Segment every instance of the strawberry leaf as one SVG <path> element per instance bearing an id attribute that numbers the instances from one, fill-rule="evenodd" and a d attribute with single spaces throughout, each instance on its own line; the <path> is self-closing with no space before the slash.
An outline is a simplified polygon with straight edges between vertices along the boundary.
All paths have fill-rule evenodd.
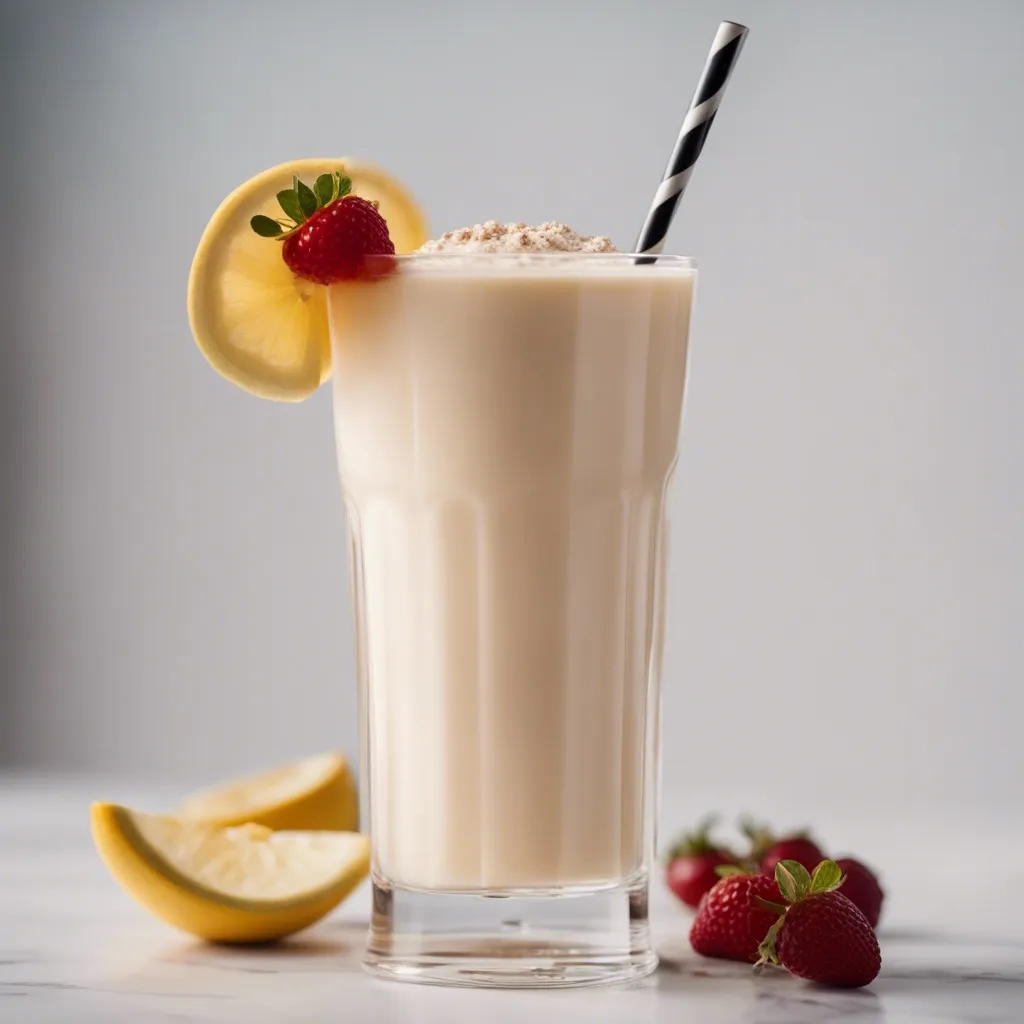
<path id="1" fill-rule="evenodd" d="M 792 874 L 785 866 L 785 862 L 779 862 L 776 866 L 775 872 L 777 884 L 784 899 L 791 903 L 796 901 L 797 897 L 797 890 L 796 881 Z"/>
<path id="2" fill-rule="evenodd" d="M 351 192 L 352 188 L 352 183 L 351 178 L 345 176 L 341 170 L 335 171 L 335 175 L 338 185 L 336 198 L 342 198 Z"/>
<path id="3" fill-rule="evenodd" d="M 317 210 L 318 206 L 316 195 L 305 183 L 297 179 L 295 187 L 302 210 L 306 218 L 310 217 Z"/>
<path id="4" fill-rule="evenodd" d="M 809 892 L 811 882 L 811 878 L 810 874 L 804 866 L 797 861 L 786 861 L 787 866 L 794 876 L 797 882 L 798 892 L 801 898 Z"/>
<path id="5" fill-rule="evenodd" d="M 794 860 L 782 860 L 776 866 L 776 880 L 781 892 L 788 902 L 795 902 L 807 895 L 810 889 L 811 881 L 810 875 L 802 864 Z"/>
<path id="6" fill-rule="evenodd" d="M 750 841 L 751 847 L 749 858 L 754 861 L 760 861 L 775 841 L 775 837 L 771 829 L 767 826 L 758 822 L 749 816 L 744 816 L 739 819 L 739 827 L 744 836 Z"/>
<path id="7" fill-rule="evenodd" d="M 286 214 L 297 224 L 303 223 L 306 219 L 298 193 L 293 189 L 286 189 L 277 193 L 277 199 L 279 204 Z"/>
<path id="8" fill-rule="evenodd" d="M 319 207 L 324 206 L 331 202 L 334 197 L 334 184 L 336 180 L 332 174 L 322 174 L 316 180 L 314 188 Z"/>
<path id="9" fill-rule="evenodd" d="M 816 893 L 832 891 L 840 886 L 845 879 L 842 870 L 836 862 L 827 859 L 819 863 L 811 876 L 810 893 Z"/>
<path id="10" fill-rule="evenodd" d="M 262 237 L 271 238 L 279 236 L 283 230 L 282 226 L 271 218 L 264 215 L 256 215 L 250 219 L 250 226 L 254 232 Z"/>
<path id="11" fill-rule="evenodd" d="M 755 896 L 755 901 L 761 908 L 779 915 L 784 915 L 788 908 L 776 902 L 767 900 L 760 896 Z"/>
<path id="12" fill-rule="evenodd" d="M 715 873 L 721 878 L 732 877 L 730 876 L 749 874 L 746 870 L 738 865 L 732 864 L 723 864 L 715 867 Z"/>
<path id="13" fill-rule="evenodd" d="M 699 820 L 694 833 L 706 839 L 709 837 L 711 831 L 719 819 L 718 815 L 714 813 L 709 813 Z"/>
<path id="14" fill-rule="evenodd" d="M 680 835 L 670 849 L 670 857 L 697 855 L 710 851 L 717 851 L 728 852 L 722 847 L 711 840 L 710 832 L 717 820 L 717 815 L 711 814 L 700 820 L 694 830 Z"/>

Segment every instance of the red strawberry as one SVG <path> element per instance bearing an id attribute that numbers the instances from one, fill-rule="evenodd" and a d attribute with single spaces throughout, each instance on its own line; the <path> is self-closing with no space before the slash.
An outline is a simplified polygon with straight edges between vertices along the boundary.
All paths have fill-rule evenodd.
<path id="1" fill-rule="evenodd" d="M 735 864 L 734 858 L 728 853 L 718 850 L 708 850 L 702 853 L 687 854 L 674 856 L 668 865 L 667 874 L 667 883 L 671 891 L 688 907 L 695 908 L 699 905 L 701 899 L 720 879 L 715 869 L 719 866 Z"/>
<path id="2" fill-rule="evenodd" d="M 873 928 L 877 928 L 884 898 L 884 892 L 876 875 L 866 866 L 854 858 L 839 858 L 836 862 L 846 877 L 842 885 L 841 892 L 860 909 Z"/>
<path id="3" fill-rule="evenodd" d="M 757 960 L 760 944 L 779 915 L 780 894 L 776 881 L 757 875 L 739 873 L 720 879 L 702 900 L 690 931 L 690 942 L 695 952 L 704 956 L 736 960 L 752 963 Z M 757 896 L 775 905 L 775 909 L 768 909 L 757 902 Z"/>
<path id="4" fill-rule="evenodd" d="M 778 864 L 776 879 L 780 892 L 789 905 L 770 929 L 760 946 L 758 966 L 770 962 L 784 967 L 794 975 L 812 982 L 839 987 L 859 987 L 869 984 L 879 973 L 881 962 L 879 946 L 871 925 L 855 904 L 836 889 L 842 882 L 842 873 L 835 861 L 823 860 L 811 876 L 798 862 L 790 860 Z"/>
<path id="5" fill-rule="evenodd" d="M 297 276 L 322 284 L 367 277 L 366 256 L 393 255 L 395 250 L 388 233 L 387 225 L 374 204 L 357 196 L 346 196 L 317 211 L 293 234 L 283 243 L 283 255 L 285 262 Z"/>
<path id="6" fill-rule="evenodd" d="M 695 831 L 684 835 L 670 850 L 666 879 L 670 889 L 687 907 L 696 908 L 702 897 L 721 879 L 715 869 L 722 865 L 735 864 L 735 859 L 730 851 L 713 843 L 709 833 L 715 819 L 711 817 L 702 821 Z"/>
<path id="7" fill-rule="evenodd" d="M 804 832 L 794 832 L 780 839 L 776 837 L 770 828 L 748 817 L 740 818 L 740 829 L 750 842 L 751 848 L 743 863 L 756 864 L 761 873 L 769 877 L 774 877 L 775 865 L 780 861 L 786 859 L 796 860 L 810 871 L 824 858 L 824 854 L 816 843 Z"/>
<path id="8" fill-rule="evenodd" d="M 378 211 L 377 204 L 351 194 L 351 180 L 337 170 L 333 175 L 321 174 L 312 190 L 297 178 L 293 178 L 293 188 L 278 192 L 278 202 L 291 220 L 280 221 L 261 215 L 252 218 L 251 225 L 256 234 L 283 240 L 282 253 L 285 263 L 297 276 L 324 285 L 346 280 L 367 279 L 381 276 L 390 271 L 390 261 L 373 261 L 366 257 L 394 255 L 395 250 L 385 221 Z"/>
<path id="9" fill-rule="evenodd" d="M 810 873 L 824 858 L 824 854 L 815 842 L 805 835 L 794 835 L 777 841 L 770 845 L 760 858 L 759 869 L 763 875 L 774 878 L 776 865 L 783 860 L 793 860 L 799 863 Z"/>

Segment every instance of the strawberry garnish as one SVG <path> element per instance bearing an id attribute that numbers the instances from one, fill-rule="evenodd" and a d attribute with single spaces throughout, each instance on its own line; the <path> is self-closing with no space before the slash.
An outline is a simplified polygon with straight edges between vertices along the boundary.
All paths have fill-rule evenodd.
<path id="1" fill-rule="evenodd" d="M 839 987 L 859 987 L 869 984 L 879 973 L 881 962 L 879 946 L 871 924 L 854 903 L 837 890 L 845 880 L 837 862 L 825 860 L 818 864 L 812 875 L 796 860 L 784 860 L 777 865 L 775 881 L 787 906 L 781 907 L 763 898 L 758 901 L 765 910 L 782 911 L 760 945 L 757 966 L 769 963 L 784 967 L 791 973 L 808 981 Z"/>
<path id="2" fill-rule="evenodd" d="M 352 182 L 341 170 L 319 176 L 312 189 L 295 176 L 292 189 L 283 190 L 277 194 L 278 203 L 289 219 L 280 221 L 264 215 L 254 216 L 250 222 L 252 229 L 262 237 L 278 239 L 283 242 L 282 253 L 285 263 L 299 277 L 324 285 L 343 281 L 371 279 L 390 272 L 392 262 L 385 258 L 394 255 L 395 249 L 376 203 L 351 194 Z"/>

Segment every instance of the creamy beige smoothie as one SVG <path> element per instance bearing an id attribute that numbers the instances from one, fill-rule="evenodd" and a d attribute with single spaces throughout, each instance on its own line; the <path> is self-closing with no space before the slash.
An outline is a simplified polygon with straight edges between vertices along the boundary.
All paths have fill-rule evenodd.
<path id="1" fill-rule="evenodd" d="M 694 279 L 691 263 L 669 259 L 647 266 L 573 242 L 574 252 L 544 251 L 529 240 L 486 246 L 478 235 L 433 246 L 438 253 L 399 258 L 396 273 L 379 282 L 331 288 L 334 405 L 339 463 L 350 526 L 358 669 L 366 709 L 370 821 L 376 875 L 393 885 L 439 891 L 541 890 L 615 885 L 641 869 L 652 844 L 660 649 L 665 489 L 676 457 Z"/>

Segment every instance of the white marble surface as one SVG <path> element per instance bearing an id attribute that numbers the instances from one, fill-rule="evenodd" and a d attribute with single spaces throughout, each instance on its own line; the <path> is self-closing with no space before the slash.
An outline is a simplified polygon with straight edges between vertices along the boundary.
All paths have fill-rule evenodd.
<path id="1" fill-rule="evenodd" d="M 662 892 L 652 902 L 662 967 L 652 979 L 633 987 L 543 993 L 429 989 L 372 980 L 358 968 L 367 909 L 365 889 L 323 923 L 277 949 L 246 951 L 203 946 L 169 930 L 137 909 L 111 882 L 91 847 L 87 824 L 88 799 L 97 795 L 161 807 L 161 793 L 148 787 L 97 790 L 96 785 L 0 777 L 0 1020 L 4 1024 L 214 1022 L 316 1024 L 331 1022 L 544 1022 L 601 1024 L 612 1021 L 776 1024 L 820 1024 L 824 1022 L 908 1024 L 1024 1022 L 1024 821 L 995 815 L 988 831 L 978 821 L 876 826 L 872 841 L 877 852 L 885 835 L 895 837 L 885 855 L 887 884 L 892 895 L 882 933 L 883 973 L 869 989 L 851 993 L 828 991 L 774 972 L 755 978 L 745 966 L 694 957 L 685 939 L 688 919 Z"/>

